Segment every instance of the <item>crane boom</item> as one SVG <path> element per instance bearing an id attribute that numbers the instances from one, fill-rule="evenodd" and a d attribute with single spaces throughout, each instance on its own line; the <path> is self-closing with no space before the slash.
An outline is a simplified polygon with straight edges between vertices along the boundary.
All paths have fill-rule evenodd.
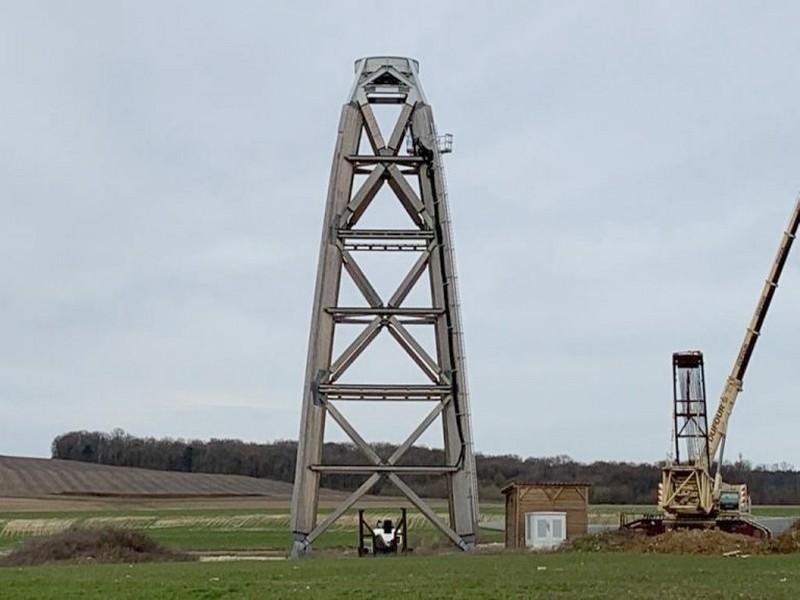
<path id="1" fill-rule="evenodd" d="M 751 357 L 755 347 L 781 275 L 800 225 L 800 196 L 798 196 L 788 227 L 784 233 L 774 261 L 761 293 L 752 319 L 747 329 L 737 357 L 720 398 L 719 404 L 710 426 L 708 438 L 708 452 L 700 453 L 699 462 L 705 467 L 711 466 L 704 464 L 706 460 L 714 461 L 718 451 L 723 443 L 726 435 L 729 421 L 735 403 L 742 388 L 742 383 Z"/>
<path id="2" fill-rule="evenodd" d="M 698 351 L 674 353 L 673 358 L 673 374 L 675 460 L 666 461 L 661 471 L 661 482 L 658 488 L 658 514 L 624 520 L 622 524 L 626 528 L 643 530 L 651 534 L 682 528 L 707 528 L 764 538 L 771 537 L 769 529 L 752 517 L 750 495 L 746 484 L 729 484 L 722 481 L 720 468 L 730 416 L 742 387 L 744 377 L 800 225 L 800 196 L 798 196 L 788 226 L 785 231 L 732 369 L 727 379 L 715 414 L 710 426 L 706 428 L 703 364 L 702 354 Z M 679 451 L 681 441 L 688 443 L 702 440 L 702 452 L 688 451 L 689 460 L 681 463 Z M 715 461 L 717 465 L 716 474 L 712 477 L 710 470 Z M 677 384 L 679 374 L 681 384 Z"/>

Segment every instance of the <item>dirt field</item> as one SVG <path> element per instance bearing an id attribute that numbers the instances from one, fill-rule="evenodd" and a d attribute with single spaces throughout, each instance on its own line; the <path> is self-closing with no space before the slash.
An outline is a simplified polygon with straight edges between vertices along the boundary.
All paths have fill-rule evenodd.
<path id="1" fill-rule="evenodd" d="M 288 510 L 293 485 L 285 482 L 234 475 L 169 472 L 126 467 L 118 467 L 52 459 L 0 456 L 0 513 L 19 512 L 71 512 L 179 510 L 208 510 L 241 511 L 271 509 Z M 323 488 L 320 493 L 320 506 L 324 509 L 332 507 L 348 494 Z M 408 506 L 407 502 L 391 497 L 365 497 L 362 502 L 370 505 L 391 507 Z"/>

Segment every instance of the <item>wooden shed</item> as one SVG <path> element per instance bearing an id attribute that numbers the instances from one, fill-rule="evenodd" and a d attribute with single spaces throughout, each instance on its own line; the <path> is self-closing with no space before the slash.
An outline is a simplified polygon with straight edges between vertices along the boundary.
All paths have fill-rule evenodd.
<path id="1" fill-rule="evenodd" d="M 579 483 L 523 482 L 515 481 L 505 486 L 501 491 L 505 496 L 505 544 L 507 548 L 546 548 L 555 546 L 567 539 L 586 534 L 588 529 L 588 505 L 590 484 Z"/>

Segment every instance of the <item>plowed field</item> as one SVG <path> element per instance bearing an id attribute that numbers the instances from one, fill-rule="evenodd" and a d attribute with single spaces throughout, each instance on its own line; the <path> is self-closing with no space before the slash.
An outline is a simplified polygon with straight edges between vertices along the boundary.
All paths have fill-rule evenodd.
<path id="1" fill-rule="evenodd" d="M 125 467 L 117 467 L 62 460 L 0 456 L 0 497 L 16 497 L 33 498 L 49 496 L 90 496 L 164 498 L 198 496 L 209 497 L 220 496 L 263 496 L 276 499 L 289 499 L 293 487 L 288 483 L 236 475 L 224 475 L 159 471 Z"/>

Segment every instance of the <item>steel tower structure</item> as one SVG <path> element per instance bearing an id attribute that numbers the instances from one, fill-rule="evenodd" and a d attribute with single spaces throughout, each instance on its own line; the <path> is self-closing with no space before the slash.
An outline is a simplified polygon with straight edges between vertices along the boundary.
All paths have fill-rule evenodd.
<path id="1" fill-rule="evenodd" d="M 368 57 L 355 62 L 355 80 L 348 99 L 342 109 L 327 196 L 310 332 L 292 507 L 293 557 L 308 553 L 314 540 L 375 486 L 384 477 L 457 546 L 466 551 L 475 545 L 478 515 L 478 500 L 457 280 L 447 196 L 441 154 L 450 150 L 450 136 L 438 137 L 430 106 L 418 79 L 418 61 L 401 57 Z M 389 458 L 382 458 L 336 406 L 342 401 L 382 402 L 429 401 L 433 408 Z M 377 337 L 386 334 L 392 337 L 421 370 L 428 384 L 343 384 L 340 378 Z M 420 254 L 391 297 L 382 299 L 354 256 L 362 252 L 411 252 Z M 357 226 L 380 190 L 387 185 L 408 217 L 407 229 L 368 229 Z M 364 483 L 319 523 L 317 519 L 320 476 L 329 473 L 363 475 Z M 325 464 L 322 453 L 326 419 L 329 415 L 364 454 L 365 465 Z M 447 477 L 449 496 L 449 522 L 439 517 L 402 477 L 410 475 Z M 444 464 L 428 465 L 410 464 L 404 454 L 437 419 L 443 426 Z M 340 284 L 344 270 L 365 300 L 364 306 L 340 306 Z M 430 285 L 430 303 L 424 306 L 407 306 L 404 301 L 426 272 Z M 342 352 L 334 356 L 334 335 L 341 325 L 360 325 L 364 328 Z M 381 131 L 375 105 L 395 104 L 400 113 L 391 130 Z M 411 330 L 425 326 L 433 328 L 435 351 L 429 353 Z M 368 150 L 360 150 L 362 134 L 366 136 Z"/>

